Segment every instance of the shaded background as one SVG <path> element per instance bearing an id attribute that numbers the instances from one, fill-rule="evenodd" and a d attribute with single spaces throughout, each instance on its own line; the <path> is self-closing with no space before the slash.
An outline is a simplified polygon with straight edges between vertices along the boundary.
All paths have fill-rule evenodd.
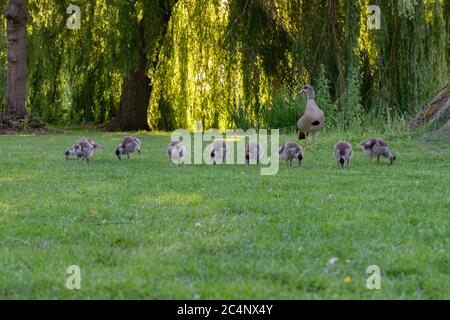
<path id="1" fill-rule="evenodd" d="M 126 81 L 141 70 L 148 80 L 148 98 L 140 96 L 148 106 L 148 126 L 154 130 L 171 130 L 181 127 L 192 129 L 196 120 L 201 120 L 205 128 L 258 127 L 294 128 L 298 115 L 305 102 L 295 94 L 302 83 L 312 83 L 316 90 L 318 103 L 327 115 L 328 127 L 345 130 L 350 127 L 355 130 L 369 126 L 382 130 L 386 123 L 401 121 L 420 110 L 449 80 L 450 42 L 450 0 L 327 1 L 317 0 L 145 0 L 98 0 L 84 1 L 28 0 L 28 79 L 27 110 L 34 116 L 53 124 L 109 123 L 119 111 Z M 1 11 L 0 64 L 0 100 L 3 104 L 6 78 L 6 53 L 5 20 Z M 82 9 L 81 30 L 66 29 L 67 6 L 77 3 Z M 371 3 L 381 7 L 381 30 L 367 30 L 367 8 Z M 7 0 L 0 0 L 0 7 L 4 7 Z"/>

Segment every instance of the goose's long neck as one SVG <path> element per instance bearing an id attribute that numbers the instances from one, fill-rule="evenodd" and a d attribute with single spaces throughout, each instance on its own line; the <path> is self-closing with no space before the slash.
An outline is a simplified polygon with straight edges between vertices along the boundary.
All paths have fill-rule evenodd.
<path id="1" fill-rule="evenodd" d="M 316 112 L 320 110 L 317 105 L 314 98 L 315 98 L 314 94 L 309 94 L 307 97 L 307 108 L 311 109 L 312 111 Z"/>

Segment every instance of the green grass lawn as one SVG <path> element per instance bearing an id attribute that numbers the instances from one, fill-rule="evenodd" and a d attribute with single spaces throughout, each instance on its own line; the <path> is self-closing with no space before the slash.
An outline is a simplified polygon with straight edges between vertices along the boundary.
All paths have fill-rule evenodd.
<path id="1" fill-rule="evenodd" d="M 0 136 L 0 298 L 67 299 L 123 298 L 152 299 L 310 299 L 324 298 L 403 299 L 450 299 L 450 140 L 423 142 L 420 136 L 406 134 L 320 135 L 315 145 L 306 149 L 302 168 L 287 169 L 282 161 L 277 176 L 261 176 L 258 168 L 241 165 L 213 166 L 169 166 L 164 152 L 170 139 L 169 134 L 138 134 L 143 143 L 142 160 L 135 155 L 119 162 L 113 153 L 124 134 L 91 131 L 67 131 L 66 134 L 27 136 Z M 368 168 L 367 157 L 355 146 L 364 139 L 378 136 L 384 137 L 398 157 L 393 167 L 384 158 L 381 165 Z M 88 166 L 64 162 L 64 151 L 81 135 L 96 140 L 102 147 Z M 348 169 L 339 169 L 331 156 L 334 142 L 345 138 L 353 144 L 355 154 Z M 81 290 L 66 290 L 66 268 L 71 265 L 79 265 L 82 273 Z M 369 264 L 381 267 L 381 290 L 368 290 L 365 286 Z M 326 267 L 331 257 L 339 258 L 333 267 Z"/>

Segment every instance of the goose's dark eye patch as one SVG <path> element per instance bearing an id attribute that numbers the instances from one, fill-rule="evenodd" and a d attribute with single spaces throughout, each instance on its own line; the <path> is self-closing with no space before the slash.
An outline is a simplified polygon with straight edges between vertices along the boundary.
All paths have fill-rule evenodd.
<path id="1" fill-rule="evenodd" d="M 316 126 L 320 124 L 320 121 L 316 121 L 312 123 L 312 125 Z"/>

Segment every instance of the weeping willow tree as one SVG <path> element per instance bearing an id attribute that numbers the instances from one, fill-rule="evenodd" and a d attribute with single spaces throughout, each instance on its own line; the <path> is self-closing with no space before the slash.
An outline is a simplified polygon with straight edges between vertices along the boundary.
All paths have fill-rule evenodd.
<path id="1" fill-rule="evenodd" d="M 224 49 L 225 24 L 228 18 L 224 5 L 217 1 L 197 1 L 191 0 L 179 2 L 170 23 L 165 43 L 161 53 L 161 58 L 164 62 L 156 71 L 155 80 L 155 87 L 150 104 L 150 126 L 155 129 L 166 130 L 171 130 L 177 127 L 186 127 L 193 129 L 195 121 L 201 121 L 204 127 L 217 127 L 221 121 L 226 121 L 227 117 L 226 109 L 227 89 L 226 83 L 229 76 L 229 58 Z"/>
<path id="2" fill-rule="evenodd" d="M 130 25 L 135 26 L 135 35 L 131 37 L 134 41 L 130 42 L 130 37 L 126 38 L 121 38 L 121 42 L 133 47 L 135 52 L 131 57 L 135 62 L 128 65 L 128 71 L 123 80 L 121 94 L 120 106 L 119 111 L 114 123 L 115 127 L 126 130 L 149 129 L 147 116 L 148 112 L 149 100 L 153 90 L 154 84 L 154 73 L 160 62 L 160 54 L 167 32 L 169 22 L 171 18 L 173 9 L 177 1 L 173 0 L 169 1 L 159 0 L 149 0 L 141 2 L 137 1 L 133 4 L 135 15 L 129 19 Z M 122 2 L 118 2 L 116 5 L 123 6 Z"/>
<path id="3" fill-rule="evenodd" d="M 45 0 L 34 1 L 29 0 L 29 15 L 30 19 L 28 48 L 29 54 L 29 76 L 28 105 L 34 115 L 41 117 L 49 122 L 74 123 L 104 122 L 110 120 L 118 108 L 120 73 L 114 67 L 114 52 L 111 48 L 110 44 L 114 35 L 114 23 L 120 23 L 109 7 L 102 1 L 67 1 Z M 71 3 L 79 5 L 82 10 L 81 30 L 71 30 L 66 27 L 66 22 L 69 17 L 66 11 Z"/>
<path id="4" fill-rule="evenodd" d="M 3 111 L 4 105 L 5 90 L 6 84 L 7 62 L 7 55 L 6 32 L 6 21 L 3 19 L 1 19 L 0 24 L 0 113 Z M 4 8 L 6 4 L 6 0 L 0 0 L 0 11 Z M 0 16 L 3 17 L 1 12 Z"/>
<path id="5" fill-rule="evenodd" d="M 384 8 L 383 13 L 383 28 L 372 35 L 377 55 L 374 67 L 373 94 L 373 105 L 387 112 L 414 112 L 420 109 L 438 88 L 442 87 L 448 80 L 448 69 L 446 53 L 446 46 L 447 36 L 443 18 L 441 1 L 427 1 L 402 0 L 398 1 L 380 1 L 379 5 Z"/>
<path id="6" fill-rule="evenodd" d="M 446 43 L 447 61 L 447 66 L 449 69 L 450 65 L 450 54 L 447 53 L 450 52 L 450 0 L 444 0 L 443 3 L 443 17 L 444 22 L 446 25 L 446 37 L 447 41 Z"/>
<path id="7" fill-rule="evenodd" d="M 311 83 L 317 90 L 317 97 L 327 114 L 328 126 L 344 129 L 369 126 L 368 119 L 376 120 L 381 126 L 393 116 L 410 115 L 421 109 L 449 79 L 450 25 L 450 0 L 359 0 L 355 1 L 289 0 L 150 0 L 146 1 L 96 0 L 88 1 L 28 0 L 28 77 L 27 108 L 30 113 L 52 123 L 113 123 L 116 128 L 168 130 L 180 127 L 192 129 L 199 120 L 204 128 L 217 127 L 284 126 L 289 128 L 305 102 L 295 94 L 303 83 Z M 6 58 L 5 25 L 2 16 L 0 44 L 0 99 L 4 101 L 4 90 Z M 81 30 L 66 29 L 67 8 L 71 4 L 79 5 L 82 11 Z M 369 30 L 367 25 L 369 3 L 381 8 L 381 30 Z M 0 0 L 0 5 L 5 6 L 5 0 Z"/>

